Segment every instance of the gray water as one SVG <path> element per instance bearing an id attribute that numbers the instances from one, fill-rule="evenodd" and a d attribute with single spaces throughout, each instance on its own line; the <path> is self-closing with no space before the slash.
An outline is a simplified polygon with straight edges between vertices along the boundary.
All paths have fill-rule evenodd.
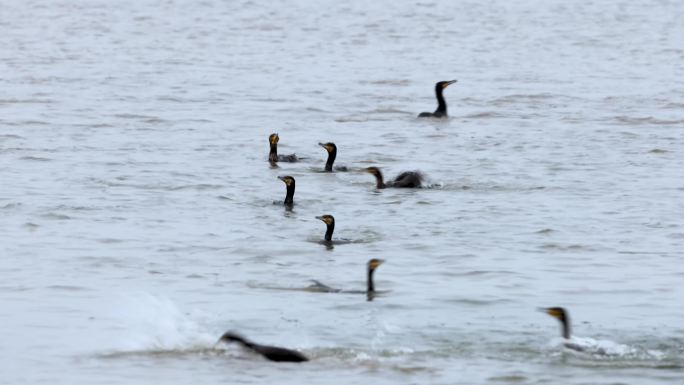
<path id="1" fill-rule="evenodd" d="M 681 384 L 684 370 L 683 281 L 684 195 L 684 3 L 677 1 L 362 2 L 296 1 L 281 4 L 246 1 L 73 1 L 63 2 L 5 1 L 0 9 L 0 251 L 1 384 L 233 383 L 514 384 Z M 415 168 L 426 174 L 430 188 L 376 190 L 372 176 L 363 172 L 321 173 L 326 154 L 317 142 L 336 142 L 339 162 L 354 170 L 374 165 L 390 176 Z M 225 330 L 238 331 L 258 342 L 297 348 L 312 359 L 306 364 L 273 364 L 234 346 L 213 346 Z M 377 289 L 389 291 L 370 302 L 358 294 L 303 292 L 313 279 L 347 290 L 365 288 L 365 264 L 370 257 L 387 260 L 375 273 Z M 549 305 L 569 309 L 576 342 L 587 347 L 583 354 L 564 349 L 556 320 L 536 310 Z M 416 120 L 417 113 L 435 109 L 434 82 L 459 79 L 445 91 L 450 120 Z M 308 158 L 304 162 L 271 167 L 267 161 L 269 133 L 280 133 L 280 151 Z M 324 213 L 337 217 L 336 237 L 353 241 L 328 248 L 320 243 L 326 227 L 314 217 Z M 293 175 L 298 183 L 293 211 L 273 203 L 285 197 L 281 175 Z"/>

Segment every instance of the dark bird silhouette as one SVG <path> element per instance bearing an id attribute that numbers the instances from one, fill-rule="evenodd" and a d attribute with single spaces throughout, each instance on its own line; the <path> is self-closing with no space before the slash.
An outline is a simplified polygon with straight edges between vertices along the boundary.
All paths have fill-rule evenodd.
<path id="1" fill-rule="evenodd" d="M 279 137 L 277 133 L 274 133 L 269 136 L 270 151 L 269 154 L 269 161 L 273 163 L 278 162 L 296 162 L 299 160 L 295 154 L 285 155 L 278 155 L 277 150 L 277 145 L 279 141 Z"/>
<path id="2" fill-rule="evenodd" d="M 331 172 L 333 171 L 333 164 L 336 158 L 337 154 L 337 148 L 335 144 L 331 142 L 326 143 L 319 143 L 319 146 L 323 147 L 328 153 L 327 161 L 325 167 L 325 172 Z M 348 171 L 347 167 L 343 166 L 335 166 L 334 170 L 339 171 Z"/>
<path id="3" fill-rule="evenodd" d="M 217 343 L 223 342 L 227 343 L 234 342 L 240 343 L 244 347 L 257 353 L 269 360 L 279 362 L 302 362 L 309 361 L 309 359 L 301 353 L 294 350 L 278 347 L 257 344 L 233 332 L 226 332 L 221 337 Z"/>
<path id="4" fill-rule="evenodd" d="M 375 290 L 374 279 L 373 279 L 375 270 L 384 262 L 384 260 L 375 258 L 368 261 L 367 266 L 367 287 L 365 291 L 359 290 L 346 290 L 336 289 L 326 285 L 318 281 L 313 280 L 314 285 L 311 286 L 307 289 L 319 292 L 332 293 L 366 294 L 368 301 L 372 301 L 378 292 Z"/>
<path id="5" fill-rule="evenodd" d="M 560 307 L 551 307 L 549 308 L 545 308 L 539 309 L 542 311 L 551 316 L 555 318 L 560 322 L 561 326 L 561 334 L 564 339 L 570 340 L 571 336 L 571 332 L 570 319 L 568 313 L 564 308 Z M 578 351 L 582 351 L 586 350 L 581 346 L 567 341 L 564 342 L 564 346 L 570 349 Z"/>
<path id="6" fill-rule="evenodd" d="M 447 110 L 447 105 L 443 96 L 443 90 L 449 86 L 449 85 L 457 82 L 457 80 L 453 80 L 451 81 L 440 81 L 435 84 L 435 92 L 438 104 L 437 108 L 434 113 L 427 112 L 423 112 L 418 115 L 419 118 L 429 117 L 434 118 L 444 118 L 448 117 Z"/>
<path id="7" fill-rule="evenodd" d="M 322 221 L 326 224 L 327 228 L 325 235 L 325 241 L 331 242 L 332 240 L 332 236 L 335 226 L 335 220 L 333 216 L 331 215 L 325 215 L 321 216 L 317 216 L 316 219 L 318 219 Z"/>
<path id="8" fill-rule="evenodd" d="M 409 171 L 403 172 L 391 181 L 385 182 L 381 171 L 376 167 L 369 167 L 363 170 L 375 176 L 376 180 L 376 188 L 381 189 L 389 187 L 406 188 L 417 188 L 422 187 L 423 176 L 420 172 L 414 171 Z"/>
<path id="9" fill-rule="evenodd" d="M 288 206 L 292 206 L 294 203 L 293 199 L 295 190 L 295 179 L 291 176 L 278 176 L 278 179 L 282 180 L 286 185 L 286 195 L 285 199 L 283 203 Z"/>

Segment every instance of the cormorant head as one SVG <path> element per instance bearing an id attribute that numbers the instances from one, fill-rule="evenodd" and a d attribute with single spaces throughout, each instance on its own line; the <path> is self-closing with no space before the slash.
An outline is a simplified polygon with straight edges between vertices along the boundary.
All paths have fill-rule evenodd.
<path id="1" fill-rule="evenodd" d="M 552 307 L 548 308 L 543 308 L 542 311 L 555 318 L 564 323 L 567 319 L 566 312 L 564 308 L 560 307 Z"/>
<path id="2" fill-rule="evenodd" d="M 436 83 L 436 89 L 444 89 L 448 87 L 450 85 L 457 82 L 457 80 L 452 80 L 450 81 L 441 81 Z"/>
<path id="3" fill-rule="evenodd" d="M 371 272 L 378 268 L 383 262 L 384 264 L 384 260 L 380 259 L 375 259 L 375 258 L 368 261 L 368 271 Z"/>
<path id="4" fill-rule="evenodd" d="M 277 145 L 278 141 L 279 141 L 279 137 L 277 133 L 274 133 L 269 136 L 269 142 L 271 146 L 276 145 Z"/>
<path id="5" fill-rule="evenodd" d="M 332 153 L 330 152 L 336 151 L 336 145 L 333 143 L 331 142 L 327 142 L 329 143 L 318 143 L 321 147 L 325 148 L 328 153 Z"/>
<path id="6" fill-rule="evenodd" d="M 365 171 L 377 177 L 377 176 L 381 175 L 381 174 L 380 170 L 376 167 L 368 167 L 363 170 Z"/>
<path id="7" fill-rule="evenodd" d="M 316 219 L 318 219 L 322 221 L 327 225 L 331 225 L 335 223 L 335 220 L 333 216 L 331 215 L 323 215 L 321 216 L 317 216 Z"/>
<path id="8" fill-rule="evenodd" d="M 227 343 L 232 342 L 243 342 L 245 341 L 243 337 L 233 332 L 229 331 L 223 334 L 217 342 L 217 344 L 223 342 Z"/>
<path id="9" fill-rule="evenodd" d="M 278 179 L 282 180 L 288 187 L 293 186 L 295 183 L 295 179 L 291 176 L 278 176 Z"/>

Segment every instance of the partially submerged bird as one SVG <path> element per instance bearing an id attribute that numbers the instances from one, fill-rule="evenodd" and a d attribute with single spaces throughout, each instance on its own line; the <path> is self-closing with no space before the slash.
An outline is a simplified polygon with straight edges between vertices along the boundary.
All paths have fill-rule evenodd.
<path id="1" fill-rule="evenodd" d="M 301 353 L 294 350 L 278 347 L 257 344 L 235 333 L 229 331 L 223 334 L 216 344 L 223 342 L 227 343 L 234 342 L 240 343 L 244 347 L 253 351 L 261 355 L 268 360 L 279 362 L 304 362 L 310 360 Z"/>
<path id="2" fill-rule="evenodd" d="M 385 183 L 382 172 L 376 167 L 369 167 L 363 170 L 375 176 L 376 180 L 376 188 L 381 189 L 389 187 L 408 188 L 417 188 L 422 186 L 423 177 L 422 174 L 416 171 L 407 171 L 400 174 L 392 180 Z"/>
<path id="3" fill-rule="evenodd" d="M 269 136 L 270 151 L 269 154 L 269 161 L 273 163 L 274 162 L 296 162 L 299 160 L 295 154 L 283 155 L 278 155 L 277 150 L 277 145 L 279 141 L 279 137 L 277 133 L 274 133 Z"/>
<path id="4" fill-rule="evenodd" d="M 285 199 L 283 203 L 285 205 L 291 206 L 294 204 L 293 199 L 294 194 L 295 190 L 295 179 L 291 176 L 278 176 L 278 179 L 282 180 L 286 185 L 286 195 Z"/>
<path id="5" fill-rule="evenodd" d="M 335 144 L 331 142 L 327 143 L 318 143 L 318 145 L 324 148 L 328 152 L 328 156 L 327 161 L 325 167 L 326 172 L 333 172 L 333 164 L 336 158 L 337 152 L 337 148 Z M 347 167 L 343 166 L 338 166 L 334 168 L 337 171 L 348 171 Z"/>
<path id="6" fill-rule="evenodd" d="M 325 214 L 327 215 L 318 216 L 315 218 L 322 221 L 326 224 L 327 228 L 325 235 L 325 241 L 330 242 L 332 241 L 332 236 L 335 226 L 335 220 L 333 216 L 329 215 Z"/>
<path id="7" fill-rule="evenodd" d="M 560 307 L 551 307 L 549 308 L 544 308 L 540 309 L 540 310 L 553 317 L 559 320 L 561 327 L 561 331 L 562 337 L 566 340 L 563 345 L 568 348 L 574 350 L 579 351 L 583 351 L 585 350 L 582 346 L 569 342 L 571 338 L 571 333 L 570 320 L 569 316 L 567 312 L 564 308 Z"/>
<path id="8" fill-rule="evenodd" d="M 443 90 L 452 84 L 457 82 L 457 80 L 453 80 L 451 81 L 440 81 L 435 84 L 435 92 L 438 103 L 438 107 L 433 113 L 427 112 L 423 112 L 418 115 L 419 118 L 429 117 L 434 118 L 444 118 L 448 117 L 447 110 L 447 106 L 445 100 L 443 96 Z"/>
<path id="9" fill-rule="evenodd" d="M 372 301 L 375 296 L 378 292 L 375 288 L 373 276 L 375 271 L 385 260 L 375 258 L 368 261 L 367 266 L 367 287 L 365 291 L 357 290 L 346 290 L 336 289 L 326 285 L 316 280 L 312 280 L 314 284 L 308 288 L 310 291 L 314 290 L 319 292 L 332 293 L 366 294 L 368 301 Z"/>

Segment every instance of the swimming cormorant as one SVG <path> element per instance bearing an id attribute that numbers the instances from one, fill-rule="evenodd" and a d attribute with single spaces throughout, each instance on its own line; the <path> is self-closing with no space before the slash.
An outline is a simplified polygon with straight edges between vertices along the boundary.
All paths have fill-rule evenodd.
<path id="1" fill-rule="evenodd" d="M 325 241 L 331 242 L 332 240 L 332 236 L 335 226 L 335 220 L 333 216 L 331 215 L 325 215 L 321 216 L 317 216 L 316 219 L 318 219 L 322 221 L 326 224 L 327 228 L 325 235 Z"/>
<path id="2" fill-rule="evenodd" d="M 368 261 L 367 266 L 367 288 L 366 293 L 370 296 L 375 294 L 375 289 L 373 277 L 375 270 L 385 261 L 381 259 L 375 259 L 375 258 Z"/>
<path id="3" fill-rule="evenodd" d="M 457 80 L 453 80 L 451 81 L 440 81 L 435 84 L 435 92 L 438 103 L 438 106 L 434 113 L 427 112 L 423 112 L 418 115 L 419 118 L 427 117 L 436 118 L 444 118 L 448 117 L 447 110 L 447 106 L 443 96 L 443 90 L 449 86 L 449 85 L 457 82 Z"/>
<path id="4" fill-rule="evenodd" d="M 375 271 L 385 260 L 375 258 L 368 261 L 367 266 L 367 287 L 365 291 L 357 290 L 346 290 L 336 289 L 326 285 L 316 280 L 311 281 L 315 284 L 306 289 L 310 290 L 314 290 L 319 292 L 332 293 L 364 294 L 366 294 L 368 301 L 372 301 L 376 294 L 378 293 L 375 288 L 373 276 Z"/>
<path id="5" fill-rule="evenodd" d="M 570 340 L 571 336 L 570 318 L 567 312 L 564 308 L 560 307 L 552 307 L 548 308 L 544 308 L 540 309 L 540 310 L 553 317 L 559 320 L 561 324 L 561 331 L 562 337 L 566 340 Z M 566 341 L 563 345 L 568 348 L 574 350 L 579 351 L 583 351 L 585 350 L 582 346 Z"/>
<path id="6" fill-rule="evenodd" d="M 376 177 L 376 188 L 381 189 L 389 187 L 410 188 L 417 188 L 422 186 L 423 177 L 421 173 L 414 171 L 403 172 L 400 174 L 393 180 L 386 183 L 384 181 L 382 172 L 376 167 L 369 167 L 364 170 Z"/>
<path id="7" fill-rule="evenodd" d="M 274 133 L 269 136 L 270 149 L 269 156 L 269 161 L 273 163 L 274 162 L 296 162 L 299 160 L 295 154 L 285 155 L 278 155 L 277 150 L 277 145 L 279 141 L 279 137 L 277 133 Z"/>
<path id="8" fill-rule="evenodd" d="M 237 342 L 246 348 L 251 350 L 261 355 L 268 360 L 279 362 L 303 362 L 308 361 L 308 358 L 301 353 L 294 350 L 279 347 L 256 344 L 241 336 L 232 332 L 226 332 L 221 337 L 217 343 L 224 342 L 228 343 L 233 342 Z"/>
<path id="9" fill-rule="evenodd" d="M 286 196 L 284 201 L 284 205 L 289 205 L 289 206 L 293 205 L 293 198 L 295 190 L 295 179 L 291 176 L 278 176 L 278 179 L 282 180 L 286 185 Z"/>
<path id="10" fill-rule="evenodd" d="M 337 152 L 337 148 L 335 144 L 331 142 L 326 143 L 317 143 L 322 147 L 328 152 L 328 158 L 325 167 L 325 172 L 333 172 L 333 164 L 336 158 Z M 348 171 L 347 167 L 341 166 L 337 166 L 334 170 L 341 171 Z"/>

